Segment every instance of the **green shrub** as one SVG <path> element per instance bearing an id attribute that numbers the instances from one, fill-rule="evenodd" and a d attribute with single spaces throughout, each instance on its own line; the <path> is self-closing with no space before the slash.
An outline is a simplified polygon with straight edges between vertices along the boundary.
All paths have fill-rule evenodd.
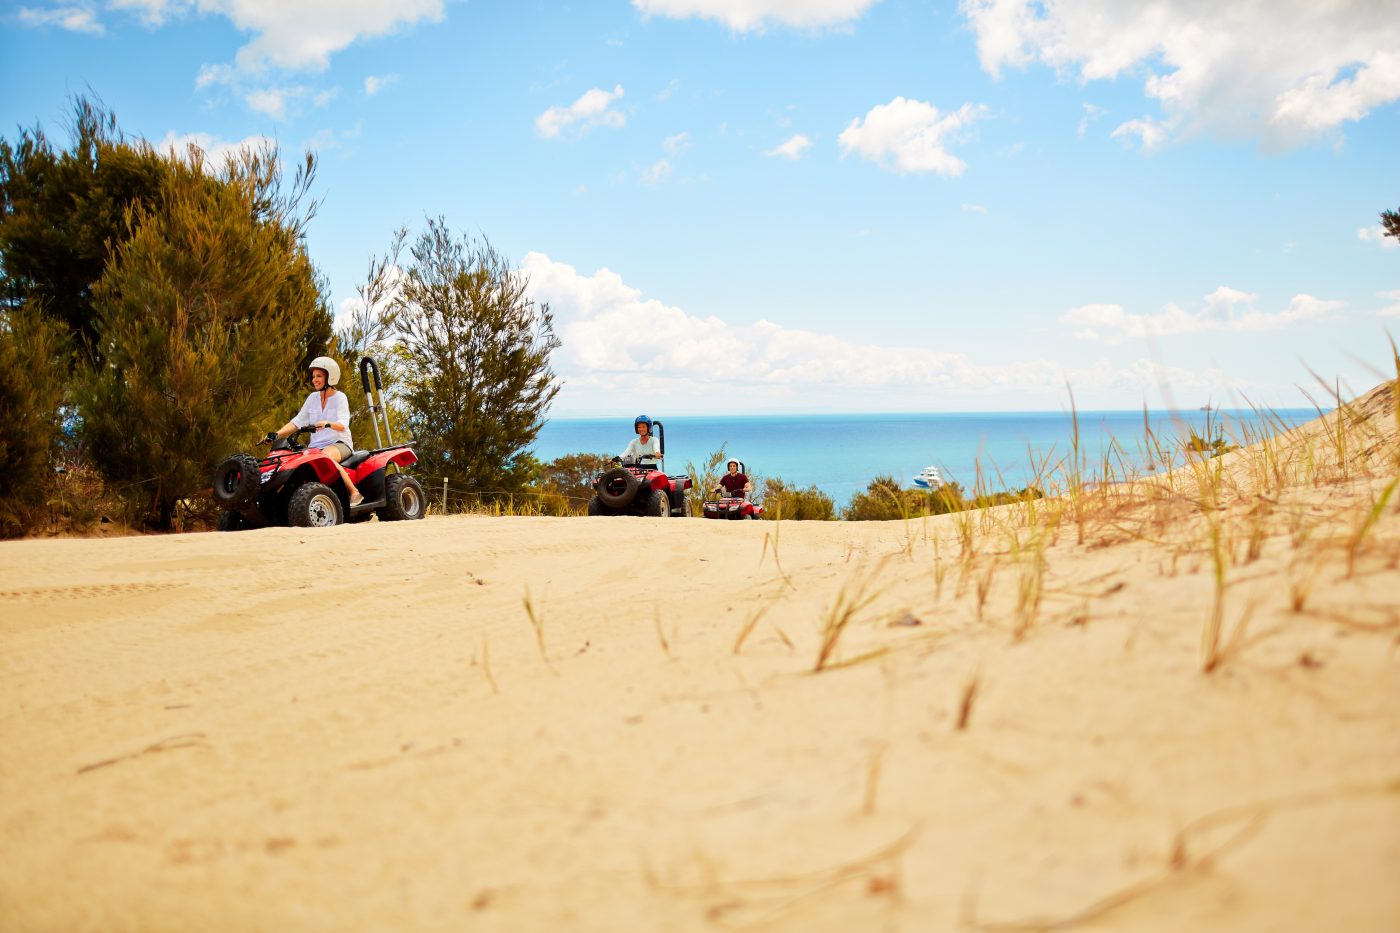
<path id="1" fill-rule="evenodd" d="M 45 317 L 30 304 L 16 310 L 0 313 L 0 411 L 6 413 L 0 419 L 0 536 L 10 537 L 26 533 L 40 517 L 53 473 L 54 454 L 61 439 L 62 405 L 67 387 L 71 341 L 63 324 Z"/>
<path id="2" fill-rule="evenodd" d="M 836 518 L 835 501 L 814 485 L 801 489 L 789 485 L 779 477 L 763 478 L 761 485 L 761 503 L 764 509 L 762 517 L 768 520 L 801 521 L 830 521 Z"/>

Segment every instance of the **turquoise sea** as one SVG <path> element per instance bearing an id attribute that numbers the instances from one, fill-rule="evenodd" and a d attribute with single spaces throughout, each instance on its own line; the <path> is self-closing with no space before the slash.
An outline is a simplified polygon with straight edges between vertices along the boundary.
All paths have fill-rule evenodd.
<path id="1" fill-rule="evenodd" d="M 1052 462 L 1068 454 L 1074 425 L 1069 412 L 1016 412 L 1008 413 L 855 414 L 744 416 L 658 416 L 665 424 L 666 471 L 683 472 L 690 461 L 700 466 L 722 444 L 728 455 L 743 460 L 754 480 L 774 475 L 801 487 L 816 485 L 841 506 L 878 475 L 890 475 L 907 485 L 924 466 L 937 465 L 945 479 L 957 481 L 971 491 L 980 462 L 987 486 L 997 489 L 1019 488 L 1033 481 L 1036 468 L 1029 450 Z M 550 419 L 531 448 L 543 462 L 572 452 L 619 454 L 633 435 L 627 419 Z M 1115 438 L 1124 458 L 1139 468 L 1146 468 L 1149 455 L 1141 449 L 1145 435 L 1143 411 L 1091 411 L 1078 413 L 1080 444 L 1092 468 Z M 1148 411 L 1147 422 L 1161 440 L 1187 437 L 1189 429 L 1204 434 L 1207 420 L 1230 441 L 1266 430 L 1262 419 L 1251 410 Z M 1269 413 L 1269 424 L 1298 425 L 1319 416 L 1315 409 L 1289 409 Z"/>

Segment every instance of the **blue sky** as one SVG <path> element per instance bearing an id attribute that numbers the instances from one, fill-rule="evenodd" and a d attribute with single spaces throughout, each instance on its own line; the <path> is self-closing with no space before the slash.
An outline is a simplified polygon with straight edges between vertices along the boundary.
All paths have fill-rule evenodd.
<path id="1" fill-rule="evenodd" d="M 288 158 L 310 148 L 321 158 L 315 195 L 324 201 L 307 243 L 341 314 L 351 309 L 371 256 L 386 251 L 394 230 L 441 214 L 456 231 L 484 234 L 531 278 L 533 295 L 552 306 L 560 339 L 556 417 L 736 412 L 1062 409 L 1069 383 L 1081 408 L 1157 407 L 1250 399 L 1277 407 L 1306 404 L 1298 386 L 1320 393 L 1307 368 L 1363 391 L 1389 364 L 1387 333 L 1400 333 L 1400 243 L 1379 237 L 1378 211 L 1400 205 L 1400 17 L 1386 0 L 1236 0 L 1232 3 L 990 0 L 600 0 L 585 4 L 340 0 L 23 0 L 0 7 L 0 124 L 7 139 L 36 124 L 61 141 L 74 94 L 96 93 L 128 132 L 166 148 L 194 141 L 212 153 L 273 138 Z"/>

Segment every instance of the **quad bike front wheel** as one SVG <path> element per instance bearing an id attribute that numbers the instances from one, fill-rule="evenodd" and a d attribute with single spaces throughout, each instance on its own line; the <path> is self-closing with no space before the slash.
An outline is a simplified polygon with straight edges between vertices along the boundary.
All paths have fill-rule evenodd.
<path id="1" fill-rule="evenodd" d="M 640 480 L 626 468 L 616 467 L 604 473 L 596 485 L 597 498 L 604 504 L 612 508 L 622 508 L 631 504 L 640 487 Z"/>
<path id="2" fill-rule="evenodd" d="M 609 514 L 607 508 L 596 495 L 589 500 L 587 507 L 587 514 L 590 516 L 601 516 Z"/>
<path id="3" fill-rule="evenodd" d="M 221 511 L 217 516 L 215 522 L 216 531 L 225 532 L 241 530 L 249 527 L 248 522 L 241 513 L 229 511 Z"/>
<path id="4" fill-rule="evenodd" d="M 288 521 L 292 527 L 328 527 L 343 523 L 344 516 L 340 500 L 336 493 L 324 484 L 313 482 L 302 486 L 293 493 L 288 503 Z"/>
<path id="5" fill-rule="evenodd" d="M 215 501 L 223 510 L 232 512 L 241 509 L 250 504 L 257 498 L 261 483 L 258 461 L 249 454 L 236 454 L 227 458 L 219 464 L 214 473 L 212 487 L 212 495 Z"/>
<path id="6" fill-rule="evenodd" d="M 666 492 L 662 490 L 652 490 L 646 502 L 646 515 L 650 517 L 668 517 L 670 513 L 670 500 Z"/>
<path id="7" fill-rule="evenodd" d="M 397 473 L 388 477 L 386 481 L 386 504 L 379 513 L 382 520 L 392 521 L 421 519 L 425 516 L 426 499 L 422 486 L 414 477 Z"/>

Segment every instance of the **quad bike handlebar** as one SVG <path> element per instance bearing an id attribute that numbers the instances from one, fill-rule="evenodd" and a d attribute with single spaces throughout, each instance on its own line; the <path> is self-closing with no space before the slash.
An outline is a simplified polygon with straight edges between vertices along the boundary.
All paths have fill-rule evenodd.
<path id="1" fill-rule="evenodd" d="M 282 440 L 286 440 L 289 446 L 295 449 L 300 449 L 300 446 L 296 444 L 294 439 L 301 434 L 309 434 L 314 433 L 316 429 L 314 426 L 299 427 L 285 438 L 280 438 L 276 432 L 269 432 L 261 439 L 257 443 L 258 446 L 267 446 L 272 447 Z"/>

